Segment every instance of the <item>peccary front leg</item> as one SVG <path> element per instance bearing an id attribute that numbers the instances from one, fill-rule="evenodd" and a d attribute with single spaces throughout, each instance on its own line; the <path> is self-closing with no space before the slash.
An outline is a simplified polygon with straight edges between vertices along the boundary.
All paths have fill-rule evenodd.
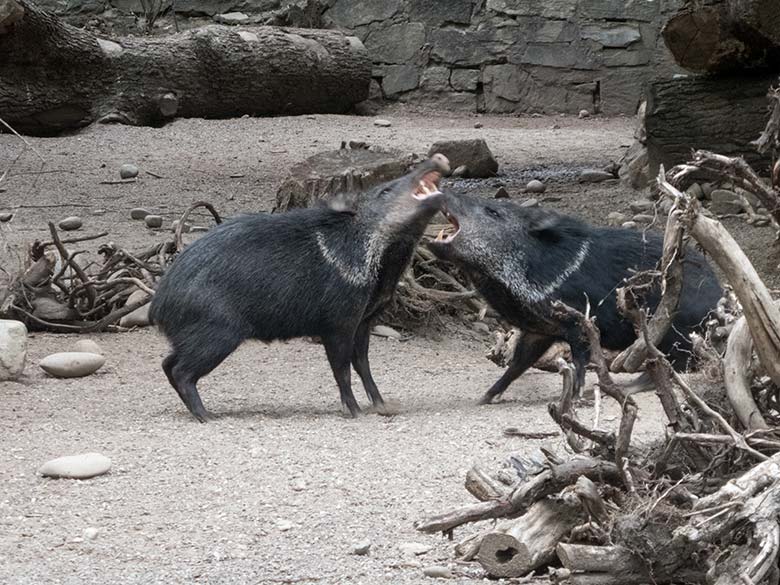
<path id="1" fill-rule="evenodd" d="M 345 336 L 341 335 L 324 339 L 323 341 L 328 359 L 332 369 L 333 374 L 339 388 L 342 406 L 349 411 L 350 416 L 355 418 L 361 414 L 361 410 L 353 394 L 351 386 L 351 373 L 350 362 L 353 351 L 353 335 Z"/>
<path id="2" fill-rule="evenodd" d="M 497 396 L 504 392 L 510 384 L 537 361 L 550 347 L 556 338 L 523 331 L 514 352 L 510 365 L 501 377 L 485 394 L 480 400 L 478 404 L 488 404 Z"/>
<path id="3" fill-rule="evenodd" d="M 384 401 L 372 376 L 369 365 L 368 354 L 371 327 L 369 321 L 365 320 L 358 328 L 354 340 L 354 344 L 352 358 L 352 364 L 355 370 L 358 374 L 362 382 L 367 395 L 378 412 L 384 412 Z"/>

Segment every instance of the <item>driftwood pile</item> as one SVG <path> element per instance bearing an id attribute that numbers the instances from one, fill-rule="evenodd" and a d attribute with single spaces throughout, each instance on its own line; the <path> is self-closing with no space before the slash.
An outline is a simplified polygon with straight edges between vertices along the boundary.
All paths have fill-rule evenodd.
<path id="1" fill-rule="evenodd" d="M 663 257 L 656 271 L 636 274 L 619 290 L 619 307 L 635 325 L 639 340 L 611 360 L 601 350 L 598 330 L 592 318 L 559 303 L 555 308 L 563 317 L 576 318 L 590 344 L 598 378 L 595 394 L 595 420 L 591 425 L 577 418 L 573 366 L 559 356 L 556 363 L 563 380 L 562 396 L 548 408 L 574 456 L 568 461 L 544 449 L 537 458 L 510 458 L 509 466 L 493 475 L 476 466 L 467 473 L 465 487 L 479 502 L 420 520 L 415 525 L 421 532 L 453 535 L 454 529 L 474 522 L 490 520 L 491 524 L 461 541 L 454 550 L 461 561 L 478 561 L 490 576 L 517 577 L 547 570 L 554 582 L 576 585 L 625 585 L 635 583 L 780 583 L 780 427 L 775 427 L 780 417 L 780 309 L 742 250 L 719 221 L 704 215 L 699 201 L 683 189 L 701 175 L 730 182 L 754 194 L 771 214 L 776 228 L 780 213 L 780 166 L 771 182 L 762 181 L 744 160 L 696 151 L 691 162 L 659 173 L 657 184 L 661 195 L 672 203 L 666 228 Z M 672 367 L 656 346 L 669 327 L 680 297 L 684 241 L 690 236 L 713 258 L 731 286 L 727 297 L 721 302 L 705 336 L 695 340 L 694 348 L 709 375 L 709 390 L 700 397 Z M 631 394 L 613 379 L 612 372 L 635 372 L 643 366 L 650 375 L 667 420 L 665 440 L 649 449 L 632 444 L 632 432 L 639 408 Z M 622 412 L 616 432 L 605 430 L 599 422 L 602 393 L 617 402 Z M 643 291 L 660 282 L 664 297 L 652 317 L 643 307 Z M 777 147 L 778 129 L 771 124 L 763 143 Z"/>
<path id="2" fill-rule="evenodd" d="M 86 333 L 121 330 L 120 320 L 148 303 L 159 279 L 184 245 L 182 233 L 191 214 L 198 208 L 206 208 L 218 224 L 222 221 L 212 204 L 197 201 L 182 215 L 172 239 L 137 252 L 131 252 L 111 242 L 100 245 L 97 251 L 102 259 L 101 263 L 81 264 L 79 257 L 85 250 L 70 251 L 67 246 L 106 237 L 108 232 L 73 238 L 62 238 L 53 223 L 48 224 L 51 240 L 33 242 L 29 247 L 25 265 L 0 292 L 0 318 L 9 318 L 23 321 L 33 330 Z M 136 290 L 148 293 L 136 299 L 129 299 Z"/>

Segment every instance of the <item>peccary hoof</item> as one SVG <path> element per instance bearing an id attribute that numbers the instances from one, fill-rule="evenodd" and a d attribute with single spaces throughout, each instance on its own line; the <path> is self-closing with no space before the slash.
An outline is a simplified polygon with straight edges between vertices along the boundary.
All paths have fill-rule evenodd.
<path id="1" fill-rule="evenodd" d="M 485 405 L 492 404 L 492 401 L 493 397 L 488 394 L 486 394 L 481 397 L 477 403 L 479 405 Z"/>

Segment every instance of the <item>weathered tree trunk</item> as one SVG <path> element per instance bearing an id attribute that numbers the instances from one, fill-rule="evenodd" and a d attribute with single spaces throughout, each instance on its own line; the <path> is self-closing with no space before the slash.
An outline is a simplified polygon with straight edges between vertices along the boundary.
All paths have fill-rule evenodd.
<path id="1" fill-rule="evenodd" d="M 756 76 L 740 75 L 715 78 L 697 77 L 657 80 L 649 85 L 646 118 L 646 126 L 650 176 L 656 176 L 662 163 L 667 169 L 688 159 L 692 150 L 703 149 L 730 156 L 743 156 L 762 174 L 768 174 L 769 156 L 758 154 L 751 142 L 757 139 L 764 129 L 768 118 L 767 90 L 779 80 L 776 74 L 764 74 Z"/>
<path id="2" fill-rule="evenodd" d="M 540 500 L 503 532 L 497 531 L 484 536 L 476 559 L 491 576 L 500 577 L 517 577 L 525 575 L 538 568 L 549 563 L 555 556 L 558 543 L 586 518 L 581 506 L 557 500 Z"/>
<path id="3" fill-rule="evenodd" d="M 684 7 L 668 21 L 662 32 L 666 44 L 679 65 L 692 71 L 707 72 L 738 70 L 747 66 L 762 67 L 776 67 L 780 61 L 780 3 L 775 0 L 689 0 Z"/>
<path id="4" fill-rule="evenodd" d="M 44 135 L 80 127 L 97 120 L 112 121 L 138 125 L 159 125 L 176 116 L 218 118 L 248 115 L 291 115 L 307 113 L 342 113 L 367 97 L 372 63 L 361 41 L 334 31 L 264 27 L 209 26 L 161 38 L 125 38 L 110 42 L 64 23 L 26 0 L 0 0 L 0 111 L 4 119 L 21 132 Z"/>

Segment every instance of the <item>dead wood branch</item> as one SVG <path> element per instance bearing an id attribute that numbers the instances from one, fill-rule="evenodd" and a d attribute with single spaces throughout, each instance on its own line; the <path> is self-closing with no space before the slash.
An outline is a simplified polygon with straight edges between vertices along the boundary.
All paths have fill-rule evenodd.
<path id="1" fill-rule="evenodd" d="M 728 338 L 727 347 L 723 362 L 724 381 L 727 395 L 737 417 L 746 431 L 769 428 L 754 399 L 751 390 L 751 364 L 753 352 L 753 342 L 746 318 L 742 316 L 733 327 Z"/>
<path id="2" fill-rule="evenodd" d="M 581 476 L 585 476 L 594 481 L 613 483 L 619 482 L 621 477 L 616 466 L 612 463 L 587 457 L 578 456 L 569 461 L 553 466 L 519 485 L 507 496 L 495 500 L 465 506 L 458 509 L 421 520 L 415 523 L 416 529 L 427 533 L 448 532 L 466 523 L 495 518 L 521 515 L 537 500 L 556 493 L 565 487 L 572 484 Z"/>
<path id="3" fill-rule="evenodd" d="M 484 470 L 480 467 L 475 465 L 466 473 L 465 486 L 466 490 L 480 501 L 487 501 L 501 498 L 507 494 L 507 490 L 505 486 L 492 477 Z"/>
<path id="4" fill-rule="evenodd" d="M 184 245 L 182 235 L 188 219 L 192 212 L 199 208 L 204 208 L 209 211 L 213 217 L 216 224 L 222 223 L 222 219 L 211 203 L 203 201 L 197 201 L 190 206 L 183 214 L 180 219 L 175 231 L 175 242 L 176 250 L 180 252 L 184 249 Z"/>

